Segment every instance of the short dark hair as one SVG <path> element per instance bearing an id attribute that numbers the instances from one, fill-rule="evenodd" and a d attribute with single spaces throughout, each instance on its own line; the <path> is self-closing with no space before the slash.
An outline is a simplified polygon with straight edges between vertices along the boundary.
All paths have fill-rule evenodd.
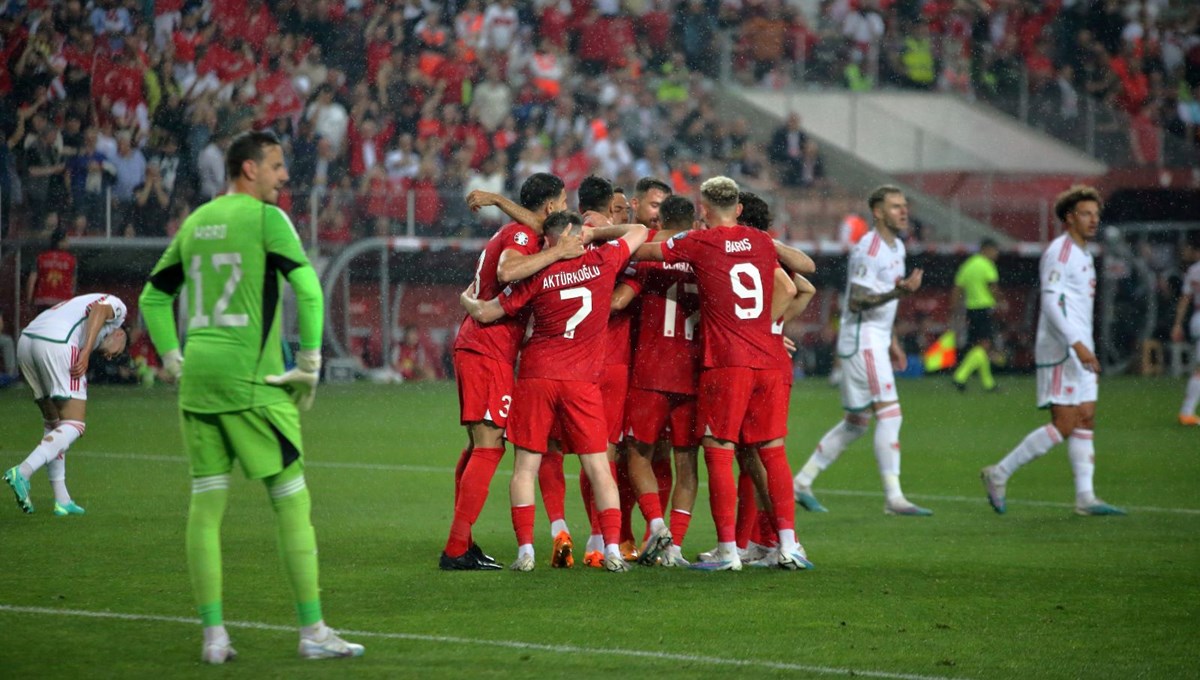
<path id="1" fill-rule="evenodd" d="M 522 183 L 519 194 L 519 201 L 521 206 L 529 210 L 535 210 L 541 207 L 547 202 L 557 197 L 563 190 L 565 186 L 564 181 L 555 175 L 548 173 L 539 172 L 532 175 Z"/>
<path id="2" fill-rule="evenodd" d="M 1055 214 L 1059 220 L 1065 222 L 1067 215 L 1073 211 L 1079 202 L 1095 201 L 1102 210 L 1103 202 L 1098 191 L 1093 187 L 1085 185 L 1074 185 L 1056 197 L 1054 207 Z"/>
<path id="3" fill-rule="evenodd" d="M 569 228 L 573 226 L 582 226 L 584 223 L 584 219 L 579 213 L 574 211 L 565 210 L 563 211 L 557 211 L 548 215 L 544 221 L 542 226 L 544 234 L 557 237 Z"/>
<path id="4" fill-rule="evenodd" d="M 770 230 L 772 219 L 769 207 L 765 200 L 752 192 L 744 191 L 739 193 L 739 202 L 743 207 L 737 223 L 764 231 Z"/>
<path id="5" fill-rule="evenodd" d="M 613 184 L 607 179 L 594 175 L 590 175 L 583 179 L 577 192 L 578 196 L 578 207 L 581 212 L 591 211 L 606 212 L 614 194 Z"/>
<path id="6" fill-rule="evenodd" d="M 884 201 L 888 195 L 895 194 L 903 194 L 903 191 L 895 185 L 886 184 L 878 187 L 872 191 L 868 198 L 868 204 L 869 210 L 872 214 L 875 207 Z"/>
<path id="7" fill-rule="evenodd" d="M 670 229 L 690 229 L 695 217 L 695 207 L 692 201 L 682 196 L 670 195 L 662 203 L 659 211 L 661 221 L 664 227 Z"/>
<path id="8" fill-rule="evenodd" d="M 52 233 L 49 240 L 49 245 L 50 249 L 56 249 L 62 241 L 67 238 L 67 230 L 62 227 L 57 227 Z"/>
<path id="9" fill-rule="evenodd" d="M 670 185 L 663 181 L 654 177 L 648 176 L 638 180 L 635 185 L 635 194 L 638 196 L 644 196 L 653 189 L 657 189 L 668 195 L 672 195 L 673 191 Z"/>
<path id="10" fill-rule="evenodd" d="M 990 237 L 986 237 L 981 240 L 979 248 L 980 251 L 990 248 L 994 249 L 998 249 L 998 244 L 996 240 Z"/>
<path id="11" fill-rule="evenodd" d="M 265 156 L 265 151 L 268 146 L 280 146 L 280 140 L 272 133 L 268 131 L 250 131 L 238 135 L 231 144 L 226 154 L 226 167 L 227 177 L 231 181 L 236 179 L 242 175 L 242 165 L 246 161 L 262 162 Z"/>

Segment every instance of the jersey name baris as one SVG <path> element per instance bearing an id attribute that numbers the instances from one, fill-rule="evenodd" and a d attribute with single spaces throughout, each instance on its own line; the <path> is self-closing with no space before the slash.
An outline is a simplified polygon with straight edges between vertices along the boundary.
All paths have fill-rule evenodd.
<path id="1" fill-rule="evenodd" d="M 725 240 L 725 252 L 728 254 L 744 252 L 751 252 L 753 247 L 748 238 L 745 238 L 737 240 Z"/>
<path id="2" fill-rule="evenodd" d="M 906 252 L 903 242 L 897 239 L 889 246 L 878 232 L 871 232 L 854 245 L 851 251 L 848 266 L 848 279 L 842 302 L 842 318 L 839 332 L 838 353 L 846 357 L 865 348 L 881 349 L 890 346 L 899 300 L 893 300 L 873 308 L 857 312 L 849 311 L 849 299 L 852 288 L 858 286 L 872 293 L 887 293 L 895 288 L 897 280 L 904 277 Z"/>

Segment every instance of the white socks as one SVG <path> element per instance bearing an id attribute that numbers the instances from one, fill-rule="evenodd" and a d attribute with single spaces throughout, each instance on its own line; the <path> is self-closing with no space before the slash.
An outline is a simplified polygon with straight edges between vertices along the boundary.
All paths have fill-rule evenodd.
<path id="1" fill-rule="evenodd" d="M 47 434 L 39 444 L 20 465 L 20 472 L 28 480 L 37 470 L 46 465 L 61 454 L 65 454 L 71 445 L 82 436 L 85 430 L 85 425 L 82 421 L 61 420 L 57 426 Z"/>
<path id="2" fill-rule="evenodd" d="M 1181 407 L 1180 415 L 1196 415 L 1197 407 L 1200 403 L 1200 373 L 1193 373 L 1189 379 L 1186 387 L 1185 398 Z"/>
<path id="3" fill-rule="evenodd" d="M 658 518 L 651 520 L 649 524 L 649 528 L 652 533 L 654 533 L 667 528 L 665 522 L 662 517 L 658 517 Z"/>
<path id="4" fill-rule="evenodd" d="M 999 482 L 1005 482 L 1020 467 L 1048 452 L 1052 447 L 1062 442 L 1062 436 L 1053 425 L 1046 425 L 1033 431 L 995 466 L 1000 475 Z"/>
<path id="5" fill-rule="evenodd" d="M 794 478 L 794 486 L 806 488 L 810 487 L 817 476 L 834 462 L 847 447 L 863 435 L 869 422 L 869 416 L 848 415 L 826 433 L 809 459 Z"/>
<path id="6" fill-rule="evenodd" d="M 902 415 L 900 406 L 896 404 L 877 413 L 874 437 L 874 450 L 882 480 L 886 499 L 892 501 L 904 499 L 899 481 L 900 467 L 900 452 L 899 433 L 902 422 Z"/>
<path id="7" fill-rule="evenodd" d="M 1078 428 L 1073 431 L 1068 439 L 1068 455 L 1071 465 L 1075 483 L 1077 505 L 1089 505 L 1095 502 L 1095 498 L 1093 486 L 1094 460 L 1094 450 L 1093 431 Z"/>
<path id="8" fill-rule="evenodd" d="M 560 519 L 552 521 L 550 527 L 551 539 L 555 538 L 560 532 L 565 531 L 569 534 L 568 526 L 564 519 Z"/>
<path id="9" fill-rule="evenodd" d="M 71 497 L 67 489 L 65 482 L 65 456 L 52 459 L 47 465 L 48 477 L 57 503 L 65 506 L 71 502 Z"/>

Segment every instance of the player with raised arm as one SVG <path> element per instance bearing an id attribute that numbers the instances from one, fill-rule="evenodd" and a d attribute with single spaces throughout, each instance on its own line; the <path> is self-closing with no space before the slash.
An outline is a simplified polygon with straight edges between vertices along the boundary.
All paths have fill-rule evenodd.
<path id="1" fill-rule="evenodd" d="M 783 442 L 787 432 L 788 388 L 778 369 L 786 352 L 778 336 L 772 332 L 774 287 L 784 285 L 789 296 L 795 295 L 795 286 L 779 266 L 776 244 L 766 232 L 735 224 L 740 209 L 738 185 L 729 177 L 717 176 L 701 184 L 701 217 L 708 229 L 681 233 L 664 242 L 643 246 L 637 254 L 640 259 L 661 259 L 668 263 L 688 262 L 696 276 L 701 303 L 701 327 L 704 369 L 700 376 L 697 415 L 709 478 L 710 502 L 719 544 L 715 561 L 702 567 L 718 570 L 740 570 L 742 565 L 735 545 L 735 510 L 737 494 L 732 468 L 735 445 L 757 445 L 767 474 L 780 541 L 779 566 L 792 570 L 811 567 L 794 531 L 794 507 L 791 502 L 791 475 Z M 796 268 L 811 272 L 811 260 L 806 259 Z"/>
<path id="2" fill-rule="evenodd" d="M 516 463 L 510 488 L 513 524 L 518 544 L 518 556 L 511 569 L 530 572 L 534 567 L 533 531 L 534 519 L 534 486 L 543 454 L 548 450 L 552 431 L 558 432 L 563 452 L 579 454 L 584 473 L 590 477 L 605 542 L 605 569 L 626 572 L 628 565 L 619 552 L 620 515 L 616 485 L 606 455 L 606 429 L 599 384 L 609 304 L 617 276 L 633 251 L 645 241 L 646 229 L 634 225 L 621 239 L 589 248 L 580 259 L 554 264 L 527 280 L 507 288 L 499 297 L 481 301 L 465 291 L 461 299 L 470 316 L 480 323 L 490 323 L 528 307 L 532 309 L 532 332 L 522 351 L 507 433 L 516 451 Z M 548 216 L 543 226 L 548 244 L 552 245 L 584 224 L 580 214 L 565 211 Z"/>
<path id="3" fill-rule="evenodd" d="M 844 373 L 841 389 L 844 418 L 823 436 L 813 453 L 794 479 L 794 496 L 797 503 L 809 511 L 822 512 L 826 511 L 812 493 L 812 485 L 817 476 L 837 460 L 847 447 L 865 433 L 873 410 L 876 419 L 874 450 L 886 497 L 884 512 L 889 515 L 928 516 L 933 512 L 909 502 L 903 494 L 900 483 L 900 453 L 899 433 L 903 419 L 892 369 L 905 370 L 906 357 L 895 336 L 893 327 L 899 299 L 910 295 L 920 288 L 923 272 L 918 267 L 905 277 L 905 247 L 901 237 L 909 229 L 908 204 L 902 190 L 886 184 L 874 190 L 867 201 L 874 220 L 874 229 L 852 247 L 848 265 L 848 281 L 836 351 L 842 359 Z"/>
<path id="4" fill-rule="evenodd" d="M 1093 487 L 1094 461 L 1094 419 L 1101 366 L 1094 353 L 1093 324 L 1096 272 L 1093 258 L 1086 244 L 1096 236 L 1103 202 L 1093 187 L 1076 185 L 1059 195 L 1054 204 L 1055 215 L 1064 223 L 1065 232 L 1050 243 L 1039 263 L 1041 297 L 1035 347 L 1037 370 L 1037 406 L 1050 409 L 1051 423 L 1032 432 L 997 464 L 983 468 L 981 476 L 990 505 L 999 515 L 1006 512 L 1006 485 L 1011 476 L 1022 466 L 1043 455 L 1065 438 L 1076 489 L 1075 512 L 1083 516 L 1124 515 L 1125 511 L 1096 498 Z"/>
<path id="5" fill-rule="evenodd" d="M 277 521 L 279 550 L 293 593 L 299 626 L 299 656 L 309 659 L 361 656 L 364 646 L 343 641 L 323 620 L 319 587 L 316 537 L 310 520 L 311 502 L 305 479 L 299 410 L 311 408 L 319 376 L 324 308 L 319 280 L 287 215 L 274 204 L 288 176 L 279 141 L 269 132 L 249 132 L 236 137 L 226 155 L 226 167 L 232 190 L 197 208 L 185 221 L 154 268 L 139 300 L 147 328 L 166 370 L 178 378 L 181 431 L 190 463 L 192 490 L 186 533 L 188 567 L 204 634 L 201 659 L 216 665 L 237 657 L 223 622 L 220 528 L 228 499 L 231 470 L 236 460 L 248 478 L 263 480 Z M 296 294 L 300 344 L 295 368 L 285 371 L 282 348 L 280 298 L 284 278 Z M 186 285 L 189 315 L 186 321 L 186 345 L 181 353 L 172 303 Z"/>
<path id="6" fill-rule="evenodd" d="M 699 297 L 695 276 L 687 263 L 668 264 L 656 261 L 637 262 L 633 274 L 618 285 L 613 295 L 613 310 L 625 310 L 636 297 L 640 302 L 637 321 L 638 346 L 633 350 L 629 393 L 626 405 L 627 425 L 632 444 L 627 463 L 637 502 L 649 528 L 641 552 L 641 562 L 652 565 L 660 556 L 665 566 L 688 566 L 680 548 L 689 527 L 698 484 L 697 459 L 700 437 L 695 427 L 697 382 L 700 368 Z M 676 475 L 669 526 L 664 520 L 659 478 L 654 469 L 657 442 L 667 437 L 674 448 Z M 671 195 L 661 203 L 660 216 L 665 231 L 683 232 L 693 228 L 696 212 L 691 200 Z"/>
<path id="7" fill-rule="evenodd" d="M 34 513 L 34 505 L 30 497 L 29 479 L 40 467 L 46 467 L 55 498 L 53 512 L 55 516 L 81 515 L 85 510 L 72 500 L 65 482 L 65 456 L 71 445 L 84 434 L 86 428 L 87 372 L 92 351 L 98 351 L 110 359 L 125 351 L 127 339 L 123 327 L 127 314 L 125 304 L 115 296 L 101 293 L 77 296 L 43 311 L 23 330 L 17 344 L 17 361 L 43 418 L 43 439 L 20 464 L 4 471 L 3 478 L 13 490 L 18 506 L 26 513 Z"/>
<path id="8" fill-rule="evenodd" d="M 1181 343 L 1185 341 L 1184 321 L 1188 316 L 1190 307 L 1191 313 L 1188 331 L 1195 344 L 1192 353 L 1193 371 L 1186 385 L 1184 398 L 1178 416 L 1179 425 L 1193 427 L 1200 426 L 1200 419 L 1197 415 L 1197 407 L 1200 402 L 1200 237 L 1193 233 L 1190 241 L 1183 246 L 1183 262 L 1192 262 L 1184 276 L 1180 298 L 1177 304 L 1175 318 L 1170 335 L 1172 342 Z"/>
<path id="9" fill-rule="evenodd" d="M 454 365 L 460 405 L 460 423 L 467 429 L 468 441 L 456 466 L 454 518 L 438 565 L 445 570 L 498 570 L 502 567 L 478 547 L 470 533 L 487 499 L 491 481 L 504 452 L 504 431 L 512 401 L 513 371 L 525 329 L 525 318 L 506 318 L 492 324 L 480 324 L 468 315 L 464 318 L 454 343 Z M 552 263 L 581 255 L 583 250 L 578 238 L 560 240 L 555 247 L 542 250 L 541 224 L 546 215 L 566 207 L 566 192 L 562 180 L 549 173 L 534 173 L 521 186 L 518 206 L 495 194 L 472 192 L 467 201 L 472 210 L 484 205 L 494 205 L 525 220 L 506 224 L 493 235 L 478 258 L 471 292 L 487 300 L 500 294 L 506 284 L 526 278 Z"/>

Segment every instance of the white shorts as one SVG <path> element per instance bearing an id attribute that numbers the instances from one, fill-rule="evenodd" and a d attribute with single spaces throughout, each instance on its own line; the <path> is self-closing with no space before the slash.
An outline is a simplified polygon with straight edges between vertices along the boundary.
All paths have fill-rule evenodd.
<path id="1" fill-rule="evenodd" d="M 71 378 L 70 368 L 78 356 L 78 347 L 65 343 L 58 343 L 21 335 L 17 349 L 18 364 L 25 379 L 34 392 L 35 399 L 40 400 L 46 398 L 87 400 L 87 380 L 86 375 L 79 378 Z"/>
<path id="2" fill-rule="evenodd" d="M 849 357 L 843 358 L 843 379 L 841 384 L 842 404 L 846 411 L 862 411 L 873 404 L 899 401 L 889 352 L 887 348 L 881 349 L 863 348 Z"/>
<path id="3" fill-rule="evenodd" d="M 1059 364 L 1037 368 L 1037 404 L 1039 408 L 1046 408 L 1052 405 L 1068 405 L 1072 406 L 1097 401 L 1098 393 L 1098 374 L 1085 369 L 1076 355 L 1072 354 Z"/>

